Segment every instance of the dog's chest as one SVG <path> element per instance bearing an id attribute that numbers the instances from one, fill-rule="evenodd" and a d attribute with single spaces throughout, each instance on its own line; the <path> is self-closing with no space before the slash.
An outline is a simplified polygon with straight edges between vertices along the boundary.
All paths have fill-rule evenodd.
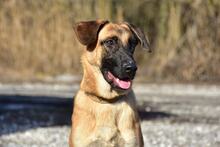
<path id="1" fill-rule="evenodd" d="M 120 131 L 124 131 L 122 126 L 133 126 L 131 123 L 133 122 L 134 116 L 134 112 L 131 107 L 127 102 L 118 102 L 113 105 L 111 104 L 102 104 L 97 106 L 96 109 L 96 125 L 95 129 L 94 134 L 95 139 L 98 140 L 99 143 L 103 141 L 104 142 L 111 144 L 114 146 L 116 146 L 114 145 L 120 146 L 124 143 L 124 139 L 121 138 L 123 138 L 121 135 L 122 132 Z M 132 131 L 132 128 L 128 128 L 126 129 L 131 129 Z"/>

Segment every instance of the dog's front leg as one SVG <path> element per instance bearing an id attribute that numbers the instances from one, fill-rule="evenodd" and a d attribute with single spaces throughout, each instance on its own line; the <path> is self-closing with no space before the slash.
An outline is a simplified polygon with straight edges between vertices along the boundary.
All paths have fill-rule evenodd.
<path id="1" fill-rule="evenodd" d="M 119 130 L 121 134 L 121 136 L 124 140 L 125 144 L 123 145 L 126 147 L 143 147 L 143 144 L 141 131 L 138 119 L 137 118 L 136 113 L 130 108 L 125 111 L 123 111 L 121 116 L 119 120 Z"/>
<path id="2" fill-rule="evenodd" d="M 143 135 L 141 130 L 141 126 L 139 120 L 135 123 L 136 135 L 138 139 L 138 143 L 140 147 L 143 147 L 144 145 Z"/>

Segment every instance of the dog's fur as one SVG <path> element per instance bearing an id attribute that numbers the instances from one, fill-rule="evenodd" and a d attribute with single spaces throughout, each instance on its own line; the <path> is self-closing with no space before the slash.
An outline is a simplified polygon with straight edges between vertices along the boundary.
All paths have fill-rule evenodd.
<path id="1" fill-rule="evenodd" d="M 128 23 L 122 23 L 118 24 L 105 21 L 98 20 L 96 21 L 89 21 L 77 23 L 74 28 L 77 37 L 82 44 L 86 46 L 82 56 L 82 62 L 84 73 L 80 88 L 80 89 L 75 97 L 72 119 L 72 127 L 70 137 L 70 147 L 85 147 L 89 146 L 100 147 L 143 147 L 143 139 L 137 111 L 136 107 L 135 96 L 131 88 L 125 90 L 119 88 L 106 80 L 103 64 L 107 59 L 105 59 L 108 54 L 105 47 L 103 47 L 103 41 L 110 37 L 115 36 L 120 40 L 122 48 L 135 48 L 137 42 L 129 43 L 129 39 L 132 38 L 139 42 L 143 48 L 148 48 L 148 42 L 141 30 Z M 132 57 L 133 51 L 129 52 L 126 60 L 131 60 L 135 65 L 135 62 Z M 123 74 L 119 74 L 110 67 L 112 72 L 122 77 L 123 79 Z M 127 76 L 131 80 L 133 79 L 136 69 L 131 76 Z M 124 58 L 126 52 L 121 58 Z M 112 57 L 115 53 L 111 53 Z"/>

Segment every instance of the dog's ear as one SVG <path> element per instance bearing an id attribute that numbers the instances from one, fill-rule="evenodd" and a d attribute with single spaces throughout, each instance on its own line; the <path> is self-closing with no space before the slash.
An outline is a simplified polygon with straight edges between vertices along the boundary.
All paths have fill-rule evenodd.
<path id="1" fill-rule="evenodd" d="M 98 33 L 105 24 L 109 22 L 105 20 L 97 20 L 95 21 L 85 21 L 79 22 L 74 25 L 74 27 L 73 27 L 77 37 L 81 44 L 86 45 L 87 47 L 93 44 L 97 41 Z"/>
<path id="2" fill-rule="evenodd" d="M 152 50 L 151 50 L 147 36 L 145 36 L 144 32 L 139 28 L 129 23 L 125 22 L 123 23 L 126 24 L 135 35 L 138 39 L 140 43 L 142 48 L 145 49 L 146 49 L 150 52 L 152 52 Z"/>

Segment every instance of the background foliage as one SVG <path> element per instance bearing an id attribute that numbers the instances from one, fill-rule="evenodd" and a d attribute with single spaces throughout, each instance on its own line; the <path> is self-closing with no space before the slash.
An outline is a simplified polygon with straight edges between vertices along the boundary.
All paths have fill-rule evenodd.
<path id="1" fill-rule="evenodd" d="M 141 0 L 137 1 L 131 0 L 0 0 L 0 76 L 3 77 L 7 74 L 10 78 L 17 75 L 19 77 L 53 75 L 64 73 L 80 74 L 80 53 L 83 49 L 76 39 L 71 26 L 76 22 L 82 20 L 90 20 L 99 18 L 114 21 L 127 21 L 141 27 L 147 34 L 154 52 L 151 55 L 140 49 L 137 49 L 136 58 L 141 66 L 138 73 L 142 75 L 142 79 L 154 81 L 220 81 L 220 0 Z"/>

